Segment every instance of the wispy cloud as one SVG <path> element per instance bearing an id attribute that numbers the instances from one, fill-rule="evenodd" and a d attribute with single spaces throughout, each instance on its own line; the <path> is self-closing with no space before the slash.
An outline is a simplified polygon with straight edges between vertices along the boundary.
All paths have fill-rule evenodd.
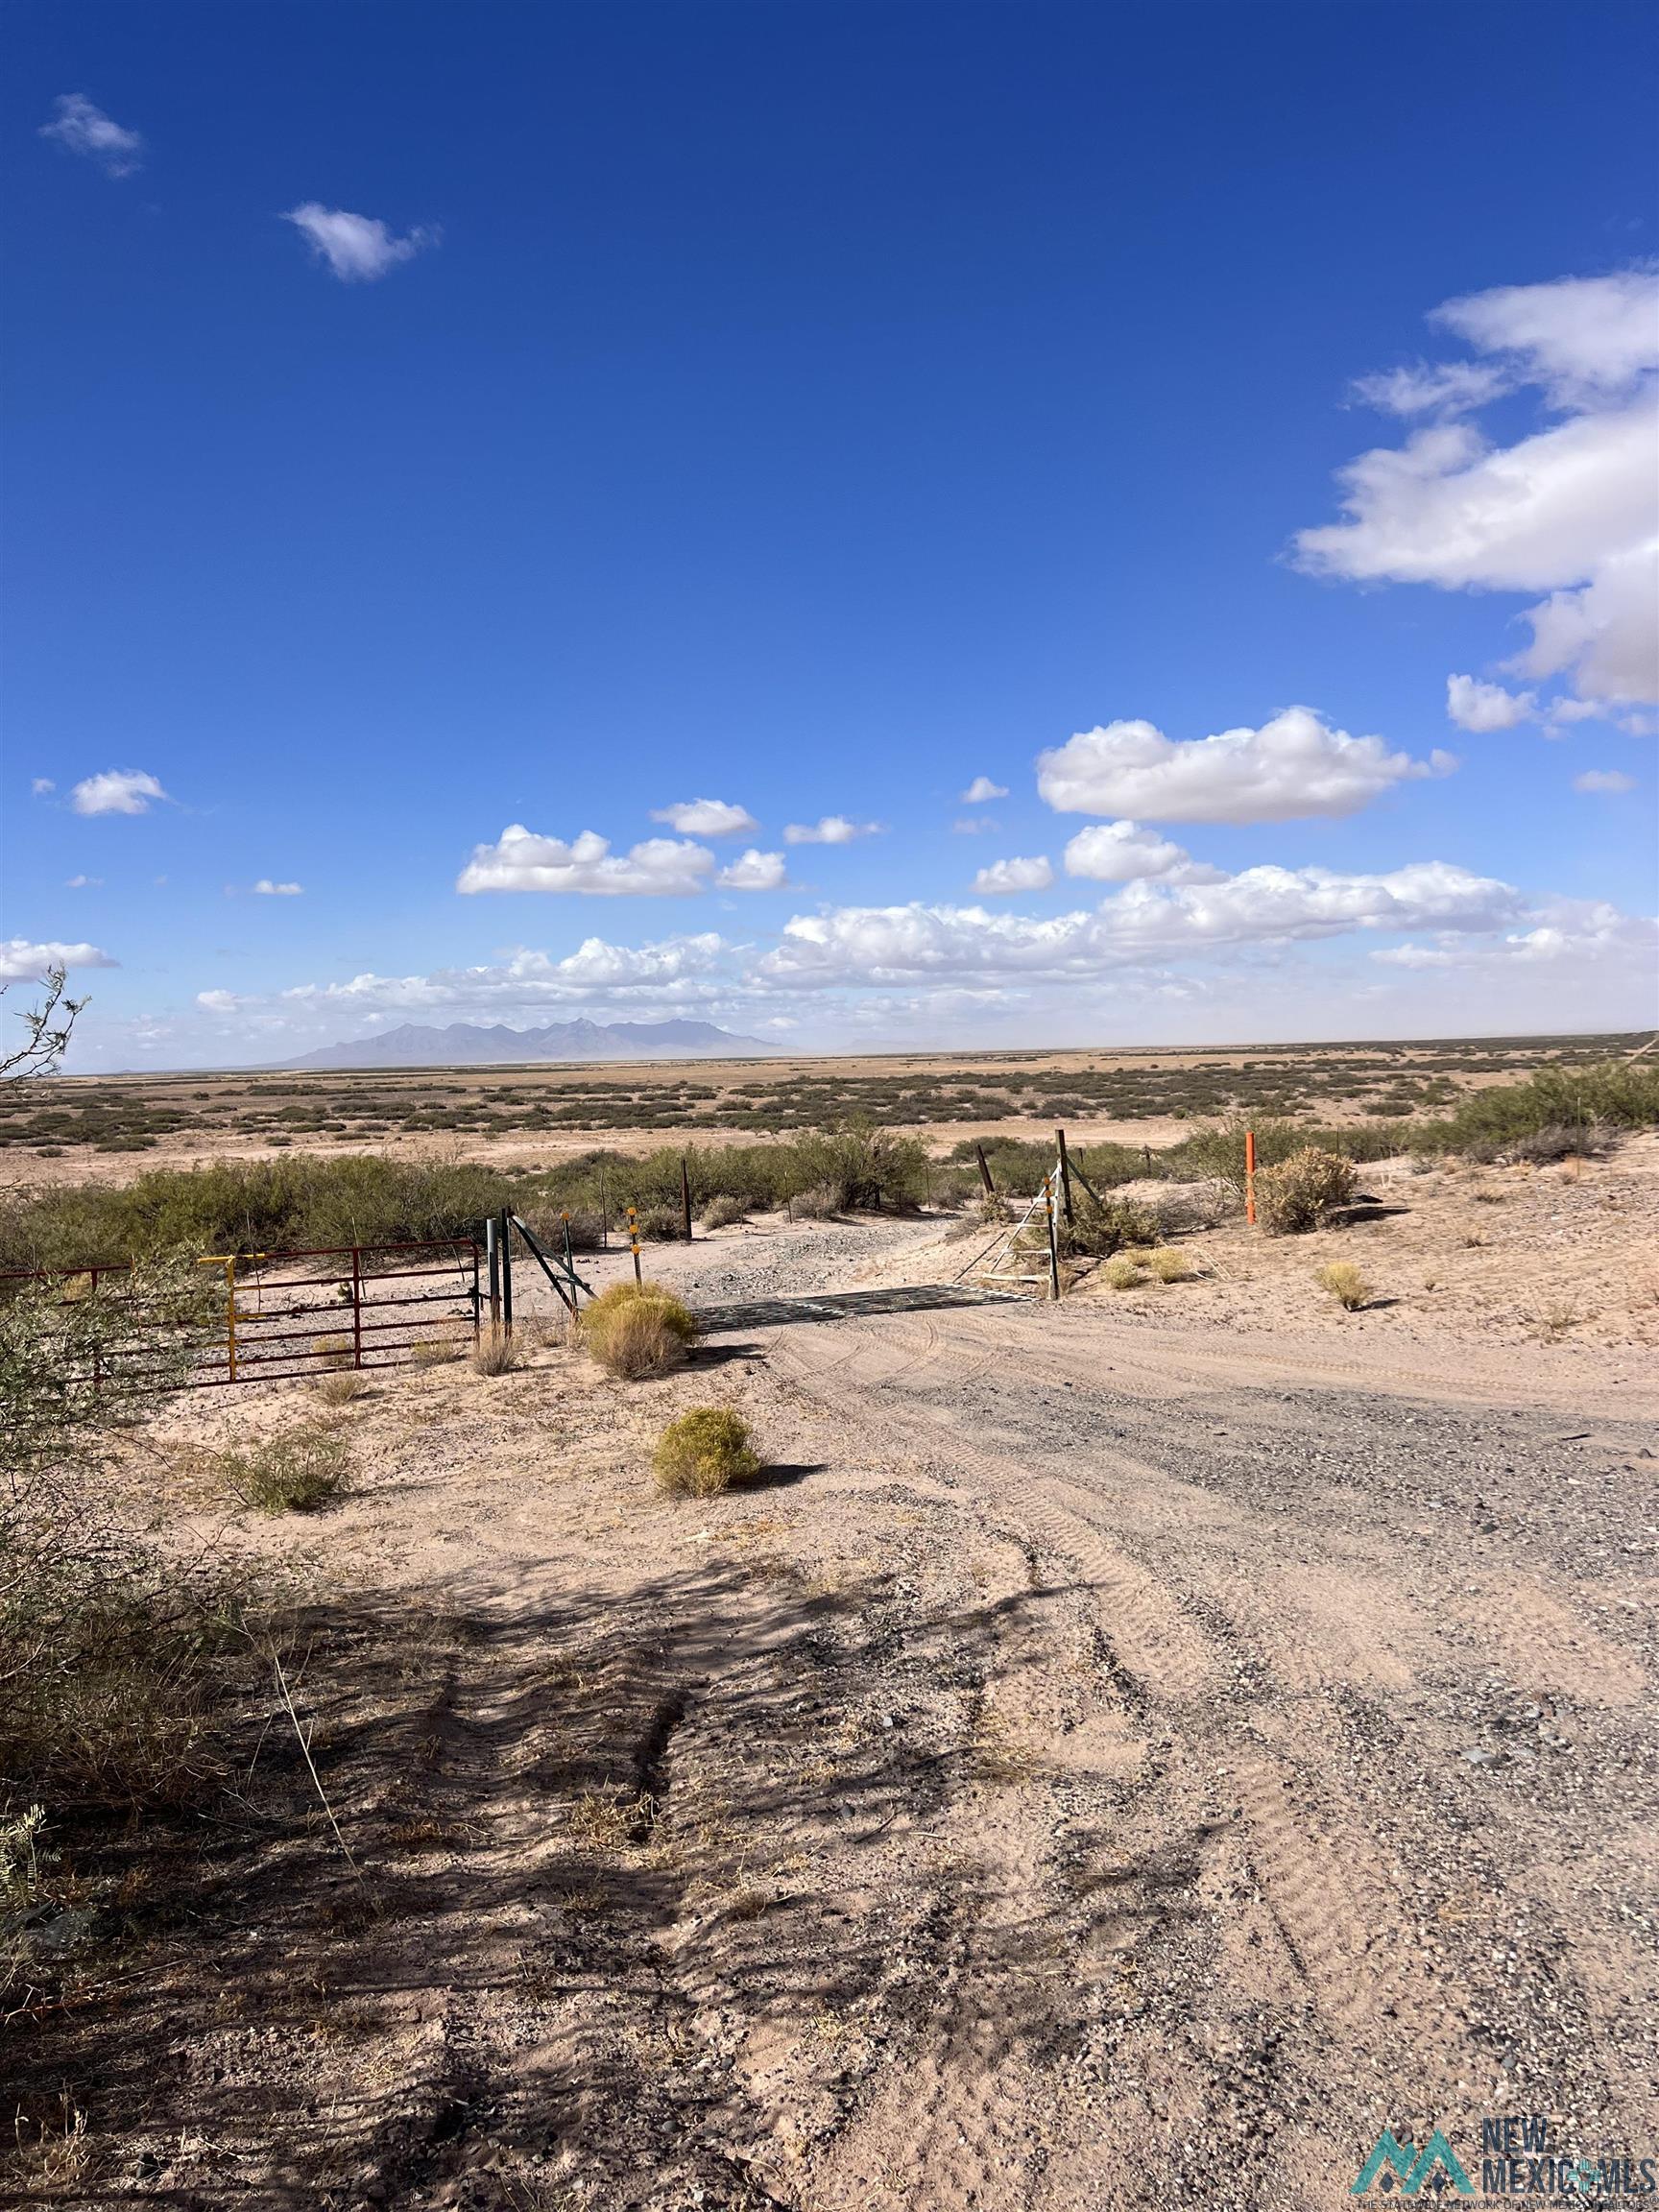
<path id="1" fill-rule="evenodd" d="M 146 813 L 152 800 L 166 800 L 168 795 L 156 778 L 147 772 L 129 769 L 106 771 L 84 780 L 73 786 L 69 802 L 75 813 L 85 816 L 115 814 L 132 816 Z"/>
<path id="2" fill-rule="evenodd" d="M 1636 788 L 1636 780 L 1623 772 L 1617 770 L 1587 770 L 1574 779 L 1574 789 L 1584 794 L 1621 795 Z"/>
<path id="3" fill-rule="evenodd" d="M 791 845 L 816 844 L 840 845 L 849 843 L 857 838 L 881 833 L 883 824 L 874 822 L 859 824 L 839 815 L 824 816 L 814 825 L 787 824 L 782 832 L 785 843 Z"/>
<path id="4" fill-rule="evenodd" d="M 749 833 L 757 828 L 757 822 L 744 806 L 720 800 L 700 798 L 688 802 L 674 803 L 651 812 L 652 821 L 666 824 L 684 835 L 710 837 Z"/>
<path id="5" fill-rule="evenodd" d="M 78 874 L 66 879 L 65 887 L 78 889 L 102 886 L 104 879 L 84 874 Z"/>
<path id="6" fill-rule="evenodd" d="M 974 878 L 974 890 L 980 895 L 1010 895 L 1049 888 L 1055 879 L 1052 864 L 1046 855 L 1017 856 L 998 860 L 979 870 Z"/>
<path id="7" fill-rule="evenodd" d="M 31 787 L 32 795 L 38 797 L 48 796 L 54 793 L 57 787 L 53 779 L 37 777 L 32 780 Z"/>
<path id="8" fill-rule="evenodd" d="M 252 884 L 252 891 L 254 896 L 275 897 L 297 897 L 302 895 L 302 885 L 294 881 L 275 881 L 269 878 L 260 878 Z"/>
<path id="9" fill-rule="evenodd" d="M 401 236 L 395 234 L 384 221 L 310 202 L 284 212 L 280 219 L 295 225 L 335 276 L 343 282 L 374 281 L 439 240 L 439 232 L 433 228 L 418 227 Z"/>
<path id="10" fill-rule="evenodd" d="M 54 140 L 69 152 L 97 161 L 111 178 L 132 175 L 141 166 L 145 143 L 140 133 L 118 125 L 83 93 L 60 94 L 56 101 L 54 121 L 40 127 L 39 135 Z"/>

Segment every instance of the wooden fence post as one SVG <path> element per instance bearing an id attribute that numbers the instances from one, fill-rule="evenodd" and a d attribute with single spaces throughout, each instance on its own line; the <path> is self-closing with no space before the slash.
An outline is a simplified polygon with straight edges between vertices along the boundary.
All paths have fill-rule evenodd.
<path id="1" fill-rule="evenodd" d="M 982 1142 L 975 1141 L 974 1151 L 985 1195 L 994 1198 L 997 1194 L 992 1173 L 987 1163 Z"/>
<path id="2" fill-rule="evenodd" d="M 1045 1183 L 1045 1198 L 1048 1249 L 1051 1297 L 1052 1302 L 1059 1302 L 1061 1295 L 1057 1236 L 1056 1214 L 1052 1185 L 1054 1179 L 1051 1175 Z"/>

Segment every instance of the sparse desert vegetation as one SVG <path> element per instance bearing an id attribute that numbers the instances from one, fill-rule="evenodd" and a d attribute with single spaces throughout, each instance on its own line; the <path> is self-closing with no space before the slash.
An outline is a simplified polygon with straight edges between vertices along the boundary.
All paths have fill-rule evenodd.
<path id="1" fill-rule="evenodd" d="M 225 1486 L 243 1503 L 261 1513 L 311 1512 L 339 1499 L 349 1482 L 349 1438 L 345 1430 L 332 1421 L 313 1421 L 281 1430 L 244 1448 L 228 1450 L 219 1457 L 217 1472 Z"/>
<path id="2" fill-rule="evenodd" d="M 1043 2031 L 1003 2057 L 1054 2142 L 1072 2125 L 1045 2052 L 1098 2034 L 1087 1990 L 1045 1960 L 1094 1955 L 1177 1801 L 1238 1803 L 1238 1887 L 1181 1877 L 1182 1913 L 1160 1921 L 1157 1984 L 1204 2008 L 1216 1949 L 1235 1944 L 1255 2001 L 1304 2005 L 1310 2041 L 1294 2078 L 1364 2113 L 1370 2064 L 1316 2025 L 1324 1987 L 1377 2053 L 1392 2033 L 1366 1952 L 1323 1945 L 1330 1926 L 1393 1927 L 1389 1884 L 1312 1902 L 1293 1823 L 1323 1872 L 1388 1839 L 1414 1897 L 1470 1810 L 1436 1793 L 1496 1787 L 1461 1756 L 1498 1669 L 1535 1665 L 1537 1647 L 1421 1533 L 1427 1508 L 1554 1531 L 1527 1604 L 1542 1605 L 1561 1560 L 1594 1554 L 1642 1480 L 1624 1354 L 1659 1339 L 1646 1254 L 1659 1213 L 1659 1137 L 1599 1109 L 1644 1112 L 1641 1092 L 1596 1080 L 1589 1142 L 1557 1152 L 1555 1090 L 1486 1109 L 1465 1153 L 1436 1126 L 1264 1124 L 1262 1179 L 1311 1216 L 1282 1238 L 1243 1223 L 1241 1124 L 1209 1123 L 1157 1145 L 1079 1143 L 1061 1303 L 960 1303 L 950 1279 L 1053 1165 L 1046 1140 L 983 1141 L 999 1196 L 984 1208 L 978 1167 L 862 1128 L 691 1153 L 700 1237 L 657 1245 L 640 1286 L 624 1249 L 581 1254 L 597 1291 L 575 1329 L 526 1262 L 512 1345 L 446 1336 L 397 1371 L 117 1401 L 37 1390 L 39 1345 L 84 1363 L 115 1310 L 77 1277 L 60 1302 L 8 1299 L 12 1431 L 71 1476 L 40 1574 L 7 1599 L 5 1664 L 23 1668 L 0 1716 L 0 1939 L 10 2009 L 44 2006 L 16 2070 L 28 2187 L 138 2186 L 159 2155 L 116 2056 L 166 2028 L 206 2056 L 158 2086 L 168 2175 L 209 2197 L 226 2158 L 297 2158 L 313 2192 L 372 2169 L 408 2199 L 463 2157 L 431 2132 L 453 2103 L 388 1977 L 457 2045 L 475 2021 L 600 2036 L 625 2016 L 628 2050 L 575 2129 L 585 2174 L 622 2175 L 646 2081 L 672 2080 L 691 1980 L 733 2031 L 696 2048 L 741 2107 L 755 1980 L 801 1993 L 777 2088 L 822 2191 L 905 2104 L 906 2080 L 946 2031 L 892 1954 L 942 1987 L 964 1942 L 976 1992 L 1000 1986 L 1000 1928 L 1018 1929 L 1018 1999 Z M 43 1238 L 111 1221 L 129 1238 L 287 1219 L 443 1224 L 485 1192 L 555 1226 L 581 1188 L 463 1162 L 322 1160 L 294 1153 L 155 1179 L 13 1199 Z M 1454 1682 L 1457 1714 L 1410 1707 L 1441 1776 L 1400 1839 L 1392 1791 L 1349 1745 L 1349 1684 L 1395 1717 L 1400 1680 Z M 1614 1754 L 1644 1680 L 1621 1614 L 1554 1647 L 1584 1760 Z M 484 2041 L 491 2154 L 523 2190 L 554 2188 L 544 2114 L 564 2105 Z M 705 2104 L 675 2092 L 655 2109 L 654 2172 L 709 2173 Z M 1111 2028 L 1150 2080 L 1174 2018 L 1162 1996 Z M 1248 1934 L 1252 1883 L 1304 1931 L 1306 1966 Z M 696 1936 L 649 1986 L 627 1965 L 666 1914 Z M 197 1286 L 175 1250 L 145 1279 L 172 1286 L 168 1342 L 187 1340 Z M 1600 1488 L 1560 1483 L 1561 1436 L 1593 1427 Z M 1103 1881 L 1074 1861 L 1079 1809 L 1115 1839 Z M 392 2084 L 365 2106 L 357 2066 Z M 813 1310 L 780 1326 L 780 1289 Z"/>

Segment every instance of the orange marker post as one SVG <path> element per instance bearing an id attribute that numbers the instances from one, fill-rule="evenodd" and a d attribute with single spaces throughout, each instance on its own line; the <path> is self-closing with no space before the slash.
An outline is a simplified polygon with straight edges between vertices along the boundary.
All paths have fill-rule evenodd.
<path id="1" fill-rule="evenodd" d="M 1256 1140 L 1254 1131 L 1246 1131 L 1245 1136 L 1245 1188 L 1246 1218 L 1249 1225 L 1255 1225 L 1257 1217 L 1255 1194 L 1256 1158 Z"/>

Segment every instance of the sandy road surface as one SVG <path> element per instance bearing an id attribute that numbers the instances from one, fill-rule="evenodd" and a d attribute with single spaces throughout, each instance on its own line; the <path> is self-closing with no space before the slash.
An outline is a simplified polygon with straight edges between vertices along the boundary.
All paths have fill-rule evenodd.
<path id="1" fill-rule="evenodd" d="M 302 1705 L 359 1880 L 331 1849 L 291 1743 L 262 1737 L 239 1825 L 178 1844 L 190 1937 L 158 1940 L 153 2035 L 131 2012 L 42 2053 L 42 2080 L 83 2069 L 111 2204 L 660 2208 L 782 2205 L 808 2212 L 1086 2212 L 1182 2204 L 1299 2212 L 1340 2203 L 1380 2128 L 1422 2143 L 1436 2124 L 1475 2157 L 1481 2115 L 1547 2111 L 1569 2151 L 1659 2143 L 1655 1957 L 1657 1390 L 1632 1352 L 1390 1344 L 1385 1331 L 1275 1337 L 1118 1318 L 1098 1306 L 967 1305 L 894 1288 L 946 1272 L 930 1228 L 893 1224 L 736 1237 L 654 1257 L 709 1315 L 710 1340 L 688 1374 L 618 1395 L 565 1351 L 494 1384 L 451 1368 L 379 1387 L 361 1415 L 362 1488 L 337 1514 L 233 1531 L 313 1586 Z M 766 1487 L 701 1505 L 656 1500 L 639 1470 L 661 1419 L 711 1397 L 742 1407 L 781 1466 Z M 217 1425 L 286 1419 L 295 1398 L 277 1388 L 181 1409 L 157 1441 L 179 1467 Z M 845 1293 L 834 1318 L 796 1319 L 792 1295 Z"/>
<path id="2" fill-rule="evenodd" d="M 1659 2138 L 1651 1904 L 1655 1864 L 1654 1557 L 1659 1545 L 1658 1378 L 1632 1359 L 1362 1345 L 1115 1325 L 1097 1310 L 976 1307 L 776 1328 L 766 1338 L 768 1376 L 846 1446 L 942 1490 L 967 1529 L 1008 1537 L 1024 1556 L 983 1672 L 986 1706 L 1034 1762 L 1027 1785 L 965 1810 L 986 1912 L 965 1929 L 951 1993 L 910 2067 L 897 2068 L 827 2159 L 849 2204 L 915 2154 L 909 2203 L 1335 2202 L 1379 2125 L 1440 2125 L 1477 2138 L 1482 2112 L 1537 2108 L 1583 2145 Z M 1008 1944 L 1070 1897 L 1052 1956 Z"/>

